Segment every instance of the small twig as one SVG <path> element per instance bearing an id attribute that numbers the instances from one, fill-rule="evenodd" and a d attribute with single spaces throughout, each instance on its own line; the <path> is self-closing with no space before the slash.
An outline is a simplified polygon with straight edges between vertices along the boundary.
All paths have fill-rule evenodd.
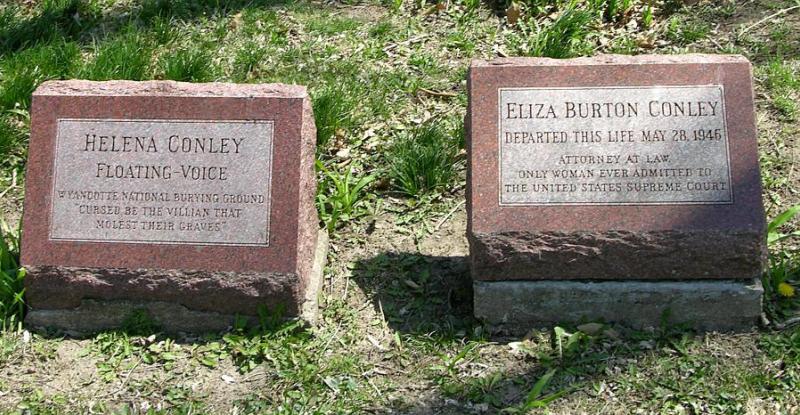
<path id="1" fill-rule="evenodd" d="M 457 95 L 456 93 L 448 92 L 440 92 L 431 90 L 421 87 L 418 90 L 432 96 L 443 97 L 456 97 Z"/>
<path id="2" fill-rule="evenodd" d="M 320 354 L 324 354 L 328 349 L 329 346 L 331 342 L 334 338 L 338 338 L 338 333 L 341 327 L 341 323 L 340 321 L 337 325 L 336 329 L 334 331 L 328 338 L 323 346 Z"/>
<path id="3" fill-rule="evenodd" d="M 247 383 L 251 382 L 267 377 L 267 373 L 266 373 L 262 371 L 254 371 L 244 377 L 242 381 Z"/>
<path id="4" fill-rule="evenodd" d="M 791 327 L 795 325 L 800 324 L 800 316 L 796 317 L 794 317 L 787 320 L 781 323 L 776 323 L 775 325 L 776 329 L 781 330 Z"/>
<path id="5" fill-rule="evenodd" d="M 386 316 L 383 309 L 381 300 L 379 298 L 378 300 L 378 307 L 380 312 L 381 318 L 381 322 L 384 329 L 388 332 L 389 330 L 388 324 L 387 321 Z"/>
<path id="6" fill-rule="evenodd" d="M 335 273 L 331 273 L 333 274 L 328 277 L 328 284 L 326 284 L 328 291 L 328 295 L 333 295 L 334 291 L 334 285 L 336 281 L 336 278 Z"/>
<path id="7" fill-rule="evenodd" d="M 342 298 L 343 301 L 346 301 L 348 293 L 349 286 L 351 277 L 350 275 L 345 275 L 345 287 L 344 292 Z"/>
<path id="8" fill-rule="evenodd" d="M 142 358 L 140 356 L 135 364 L 131 368 L 127 373 L 124 380 L 118 388 L 112 392 L 108 392 L 100 397 L 114 396 L 124 391 L 125 387 L 127 384 L 133 372 L 142 362 Z"/>
<path id="9" fill-rule="evenodd" d="M 356 310 L 358 312 L 360 312 L 366 309 L 372 305 L 371 303 L 367 301 Z"/>
<path id="10" fill-rule="evenodd" d="M 417 35 L 419 36 L 412 37 L 404 41 L 399 42 L 391 44 L 383 48 L 383 52 L 387 52 L 400 46 L 411 45 L 409 44 L 415 43 L 429 37 L 429 35 Z"/>
<path id="11" fill-rule="evenodd" d="M 0 199 L 1 199 L 11 190 L 17 187 L 17 170 L 15 169 L 13 170 L 12 171 L 12 182 L 9 187 L 5 189 L 1 194 L 0 192 Z"/>
<path id="12" fill-rule="evenodd" d="M 723 48 L 719 42 L 715 39 L 712 37 L 710 37 L 709 40 L 716 46 L 718 50 L 722 50 Z"/>
<path id="13" fill-rule="evenodd" d="M 466 201 L 462 200 L 453 208 L 449 211 L 447 215 L 440 220 L 435 227 L 435 230 L 437 230 L 462 206 L 465 202 Z"/>
<path id="14" fill-rule="evenodd" d="M 383 396 L 381 392 L 374 384 L 370 378 L 366 376 L 364 376 L 367 381 L 369 384 L 375 391 L 380 399 L 383 399 Z"/>
<path id="15" fill-rule="evenodd" d="M 743 29 L 738 33 L 738 36 L 741 36 L 747 32 L 760 25 L 772 19 L 781 15 L 789 12 L 796 9 L 800 8 L 800 5 L 794 6 L 779 10 L 779 11 L 772 14 Z"/>

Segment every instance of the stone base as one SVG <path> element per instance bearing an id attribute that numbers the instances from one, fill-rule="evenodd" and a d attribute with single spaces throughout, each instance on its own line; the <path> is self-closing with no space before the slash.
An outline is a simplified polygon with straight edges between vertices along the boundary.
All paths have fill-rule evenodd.
<path id="1" fill-rule="evenodd" d="M 206 333 L 230 330 L 237 315 L 233 314 L 190 309 L 181 304 L 163 301 L 143 301 L 83 299 L 78 307 L 66 309 L 47 309 L 35 308 L 29 309 L 25 318 L 26 327 L 30 330 L 41 331 L 45 329 L 55 329 L 72 336 L 78 336 L 121 327 L 127 318 L 138 310 L 144 310 L 162 331 L 168 333 Z M 327 234 L 324 230 L 319 232 L 312 273 L 297 314 L 287 317 L 300 319 L 310 325 L 316 324 L 318 311 L 318 295 L 322 285 L 323 273 L 328 251 L 329 243 Z M 238 314 L 248 320 L 250 324 L 257 324 L 256 316 Z"/>
<path id="2" fill-rule="evenodd" d="M 488 281 L 575 280 L 605 280 L 609 281 L 646 280 L 650 281 L 723 280 L 747 279 L 764 271 L 767 258 L 764 232 L 762 227 L 757 230 L 687 230 L 631 231 L 608 230 L 600 231 L 543 231 L 469 232 L 471 270 L 474 280 Z M 724 269 L 726 274 L 720 275 L 719 269 Z"/>
<path id="3" fill-rule="evenodd" d="M 300 307 L 300 313 L 298 317 L 310 325 L 316 325 L 318 320 L 318 297 L 323 285 L 323 280 L 324 270 L 327 260 L 327 256 L 329 248 L 329 236 L 326 230 L 323 229 L 318 231 L 318 237 L 312 270 L 304 297 L 304 301 Z"/>
<path id="4" fill-rule="evenodd" d="M 474 281 L 474 314 L 495 331 L 513 334 L 523 334 L 532 329 L 564 323 L 574 323 L 602 321 L 616 323 L 633 328 L 658 327 L 666 315 L 668 324 L 683 324 L 702 331 L 739 331 L 751 329 L 758 324 L 762 312 L 761 303 L 763 288 L 759 279 L 750 280 L 655 281 L 601 281 L 597 282 L 548 280 L 544 281 Z"/>

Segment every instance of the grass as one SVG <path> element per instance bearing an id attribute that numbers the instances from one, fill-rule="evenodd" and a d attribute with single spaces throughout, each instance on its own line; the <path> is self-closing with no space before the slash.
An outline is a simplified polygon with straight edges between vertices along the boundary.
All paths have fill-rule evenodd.
<path id="1" fill-rule="evenodd" d="M 630 11 L 633 5 L 633 1 L 629 0 L 603 0 L 594 7 L 602 11 L 603 18 L 607 21 L 617 22 L 625 19 L 627 15 Z"/>
<path id="2" fill-rule="evenodd" d="M 206 82 L 213 81 L 215 76 L 215 67 L 209 52 L 199 48 L 193 48 L 191 49 L 180 49 L 171 54 L 163 55 L 160 64 L 163 79 L 188 82 Z"/>
<path id="3" fill-rule="evenodd" d="M 689 21 L 677 18 L 674 18 L 668 22 L 666 37 L 679 45 L 687 45 L 702 39 L 708 36 L 711 27 L 704 22 L 699 20 Z"/>
<path id="4" fill-rule="evenodd" d="M 38 85 L 47 80 L 67 78 L 74 75 L 76 64 L 80 55 L 80 50 L 75 43 L 60 40 L 52 43 L 38 45 L 27 49 L 0 61 L 0 108 L 6 110 L 16 108 L 26 109 L 30 107 L 31 94 Z"/>
<path id="5" fill-rule="evenodd" d="M 131 335 L 126 332 L 106 332 L 96 335 L 82 353 L 97 358 L 96 366 L 101 379 L 108 384 L 119 380 L 118 376 L 137 364 L 162 366 L 169 370 L 186 361 L 213 369 L 230 362 L 238 373 L 245 375 L 260 367 L 268 367 L 272 374 L 269 381 L 275 386 L 301 388 L 305 393 L 294 393 L 290 390 L 284 397 L 274 397 L 289 402 L 298 410 L 315 403 L 324 403 L 323 407 L 333 408 L 342 405 L 331 399 L 325 399 L 321 402 L 309 401 L 310 396 L 326 397 L 331 395 L 330 387 L 344 398 L 349 390 L 360 387 L 347 381 L 359 369 L 358 362 L 347 356 L 332 356 L 324 363 L 318 362 L 314 355 L 325 343 L 320 339 L 312 337 L 296 323 L 283 323 L 249 332 L 237 329 L 220 337 L 210 339 L 199 346 L 187 347 L 159 334 L 149 334 Z M 203 405 L 191 389 L 173 386 L 166 394 L 165 399 L 171 409 L 180 411 L 184 408 L 200 409 Z M 237 401 L 244 401 L 243 406 L 251 407 L 268 403 L 240 396 Z"/>
<path id="6" fill-rule="evenodd" d="M 77 37 L 83 28 L 79 20 L 75 19 L 75 15 L 81 15 L 87 24 L 91 24 L 92 17 L 97 11 L 96 2 L 73 0 L 44 0 L 33 14 L 27 14 L 14 4 L 7 5 L 0 12 L 0 57 L 33 46 L 61 39 L 71 39 Z"/>
<path id="7" fill-rule="evenodd" d="M 148 77 L 151 72 L 153 48 L 154 46 L 151 39 L 145 36 L 139 31 L 133 28 L 128 28 L 112 39 L 102 43 L 94 44 L 94 60 L 86 64 L 79 73 L 79 77 L 86 79 L 99 81 L 108 80 L 142 80 Z"/>
<path id="8" fill-rule="evenodd" d="M 363 23 L 355 19 L 345 18 L 331 17 L 327 15 L 322 15 L 317 18 L 312 18 L 307 21 L 306 27 L 310 32 L 328 36 L 330 36 L 345 32 L 357 30 Z"/>
<path id="9" fill-rule="evenodd" d="M 800 305 L 798 298 L 797 292 L 800 285 L 800 266 L 798 266 L 797 260 L 786 255 L 780 254 L 770 258 L 770 270 L 762 279 L 765 291 L 765 302 L 764 307 L 768 317 L 779 324 L 784 320 L 796 317 L 796 311 Z"/>
<path id="10" fill-rule="evenodd" d="M 591 12 L 573 7 L 568 7 L 555 18 L 551 23 L 543 24 L 536 20 L 529 20 L 520 25 L 522 29 L 521 37 L 511 37 L 517 43 L 516 47 L 522 55 L 556 58 L 567 58 L 576 56 L 588 52 L 588 45 L 585 38 L 590 32 L 589 26 L 594 18 Z"/>
<path id="11" fill-rule="evenodd" d="M 447 130 L 436 121 L 431 121 L 401 135 L 389 150 L 387 156 L 389 160 L 389 175 L 395 187 L 400 191 L 410 196 L 417 197 L 429 192 L 438 190 L 449 185 L 455 178 L 457 173 L 459 152 L 463 144 L 453 132 Z"/>
<path id="12" fill-rule="evenodd" d="M 4 331 L 8 329 L 15 329 L 21 325 L 25 310 L 23 281 L 26 271 L 20 267 L 19 256 L 19 237 L 11 231 L 4 221 L 0 221 L 0 327 Z"/>
<path id="13" fill-rule="evenodd" d="M 317 141 L 318 151 L 325 151 L 332 140 L 344 140 L 349 131 L 351 132 L 355 125 L 354 112 L 358 99 L 358 91 L 356 86 L 351 83 L 344 85 L 332 85 L 324 87 L 312 95 L 314 116 L 317 129 Z M 342 143 L 337 144 L 341 147 Z"/>
<path id="14" fill-rule="evenodd" d="M 18 151 L 23 144 L 25 135 L 20 130 L 16 124 L 12 121 L 11 117 L 0 117 L 0 155 L 6 160 L 10 158 L 12 153 Z"/>
<path id="15" fill-rule="evenodd" d="M 782 212 L 769 222 L 767 230 L 767 243 L 776 253 L 770 256 L 770 268 L 762 280 L 766 295 L 765 309 L 769 317 L 776 321 L 780 321 L 793 316 L 794 312 L 800 305 L 796 291 L 796 287 L 800 286 L 800 266 L 797 266 L 796 258 L 785 249 L 775 249 L 779 245 L 800 237 L 800 231 L 795 230 L 783 231 L 787 226 L 800 212 L 800 205 L 796 205 Z"/>
<path id="16" fill-rule="evenodd" d="M 795 11 L 742 33 L 742 29 L 793 3 L 788 1 L 744 3 L 715 2 L 686 6 L 684 2 L 625 0 L 521 1 L 516 23 L 508 20 L 509 4 L 498 4 L 497 11 L 478 1 L 392 1 L 354 5 L 270 0 L 149 0 L 125 2 L 110 0 L 51 0 L 0 5 L 0 215 L 16 223 L 21 209 L 31 90 L 47 79 L 70 78 L 302 83 L 310 88 L 318 133 L 318 207 L 322 221 L 332 235 L 318 326 L 306 331 L 271 317 L 280 313 L 266 313 L 259 328 L 196 336 L 166 336 L 144 312 L 132 314 L 123 329 L 74 340 L 30 333 L 20 324 L 24 311 L 16 232 L 3 231 L 0 301 L 6 328 L 0 336 L 0 412 L 60 413 L 93 412 L 112 413 L 579 413 L 789 413 L 798 406 L 800 331 L 792 322 L 798 315 L 798 296 L 788 296 L 784 284 L 800 288 L 796 238 L 770 244 L 770 273 L 764 276 L 766 312 L 771 326 L 746 334 L 702 334 L 667 326 L 638 331 L 601 323 L 593 330 L 576 325 L 531 332 L 524 338 L 490 338 L 472 315 L 468 249 L 463 239 L 465 170 L 461 121 L 466 110 L 465 75 L 469 59 L 519 55 L 566 57 L 608 52 L 625 53 L 742 52 L 754 62 L 764 196 L 771 219 L 800 202 L 794 190 L 800 178 L 792 157 L 797 146 L 798 34 Z M 774 236 L 797 230 L 796 217 L 772 228 Z"/>
<path id="17" fill-rule="evenodd" d="M 789 64 L 785 63 L 779 59 L 775 59 L 759 71 L 759 75 L 763 77 L 765 85 L 773 96 L 772 103 L 773 107 L 783 116 L 789 120 L 795 120 L 798 111 L 797 98 L 800 94 L 800 73 L 798 69 Z"/>
<path id="18" fill-rule="evenodd" d="M 329 233 L 333 233 L 337 228 L 346 222 L 368 214 L 369 210 L 369 205 L 365 197 L 365 189 L 376 177 L 371 175 L 354 176 L 352 167 L 348 169 L 346 173 L 327 169 L 321 162 L 317 162 L 317 168 L 323 175 L 319 185 L 321 190 L 317 192 L 317 204 L 321 219 Z"/>
<path id="19" fill-rule="evenodd" d="M 234 59 L 232 79 L 238 82 L 246 82 L 258 76 L 256 72 L 261 64 L 266 58 L 269 50 L 256 42 L 248 41 L 242 48 L 237 51 Z"/>

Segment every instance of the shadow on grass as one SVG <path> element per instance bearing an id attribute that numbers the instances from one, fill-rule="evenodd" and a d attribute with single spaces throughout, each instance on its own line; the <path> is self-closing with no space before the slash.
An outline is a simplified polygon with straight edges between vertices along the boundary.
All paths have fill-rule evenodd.
<path id="1" fill-rule="evenodd" d="M 358 262 L 353 270 L 353 279 L 371 299 L 375 310 L 383 315 L 390 326 L 404 341 L 420 347 L 413 359 L 424 359 L 415 364 L 416 382 L 430 385 L 417 395 L 404 397 L 405 401 L 390 403 L 394 413 L 413 414 L 495 413 L 507 408 L 506 413 L 527 413 L 536 407 L 551 404 L 565 410 L 556 400 L 569 395 L 569 403 L 615 398 L 616 387 L 628 388 L 622 395 L 637 394 L 646 412 L 686 406 L 717 408 L 722 413 L 748 402 L 754 392 L 766 400 L 782 388 L 795 388 L 795 379 L 775 381 L 762 362 L 785 353 L 791 361 L 797 354 L 800 328 L 774 333 L 761 332 L 723 336 L 699 334 L 684 326 L 665 323 L 651 330 L 633 330 L 614 325 L 598 324 L 591 328 L 566 325 L 547 331 L 533 330 L 526 338 L 488 337 L 479 321 L 473 317 L 471 281 L 467 257 L 430 256 L 411 253 L 382 253 Z M 755 342 L 757 353 L 747 346 L 735 347 L 723 356 L 715 352 L 739 341 L 739 336 L 750 337 L 745 343 Z M 699 227 L 707 217 L 687 218 L 688 227 Z M 754 175 L 745 175 L 739 182 L 745 184 Z M 775 342 L 779 347 L 764 346 L 764 342 Z"/>
<path id="2" fill-rule="evenodd" d="M 428 358 L 438 356 L 439 363 L 425 368 L 422 375 L 435 387 L 420 395 L 393 405 L 394 413 L 421 414 L 436 413 L 451 414 L 493 412 L 509 407 L 508 413 L 525 413 L 536 405 L 546 405 L 547 401 L 611 378 L 616 365 L 639 360 L 642 354 L 659 347 L 679 347 L 692 339 L 693 334 L 681 328 L 664 328 L 651 332 L 625 331 L 624 336 L 606 326 L 593 336 L 579 332 L 572 326 L 564 326 L 565 332 L 532 331 L 533 341 L 517 342 L 521 338 L 499 337 L 488 338 L 481 323 L 473 317 L 471 280 L 467 258 L 430 256 L 408 253 L 384 253 L 358 263 L 353 272 L 353 279 L 372 300 L 375 310 L 383 314 L 390 327 L 408 342 L 412 342 L 425 350 Z M 481 349 L 488 345 L 507 347 L 519 343 L 519 352 L 513 356 L 503 353 L 482 364 Z M 544 381 L 540 395 L 530 395 L 536 384 L 551 372 L 549 381 Z M 517 360 L 503 366 L 507 358 Z M 499 363 L 502 367 L 492 369 Z"/>
<path id="3" fill-rule="evenodd" d="M 456 338 L 467 338 L 478 323 L 473 317 L 471 280 L 466 256 L 444 257 L 407 253 L 384 253 L 358 263 L 353 275 L 354 280 L 372 300 L 374 307 L 381 312 L 391 328 L 402 333 L 425 335 L 433 333 Z"/>
<path id="4" fill-rule="evenodd" d="M 238 12 L 246 8 L 261 8 L 282 6 L 296 2 L 291 0 L 136 0 L 123 7 L 115 7 L 113 11 L 104 14 L 101 6 L 80 0 L 50 0 L 42 3 L 41 10 L 23 18 L 18 18 L 16 7 L 10 6 L 5 9 L 0 9 L 0 57 L 23 50 L 35 45 L 56 40 L 73 41 L 86 44 L 112 36 L 132 22 L 138 23 L 144 29 L 151 29 L 165 20 L 170 23 L 189 22 L 212 15 L 226 15 Z"/>

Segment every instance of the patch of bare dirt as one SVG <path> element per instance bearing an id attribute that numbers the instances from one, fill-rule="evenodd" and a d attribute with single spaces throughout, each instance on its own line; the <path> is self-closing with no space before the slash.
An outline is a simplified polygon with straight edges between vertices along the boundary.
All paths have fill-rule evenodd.
<path id="1" fill-rule="evenodd" d="M 22 215 L 23 195 L 22 188 L 18 185 L 10 189 L 0 198 L 0 220 L 4 221 L 13 230 L 18 230 Z M 5 189 L 0 188 L 0 193 L 4 193 Z"/>

